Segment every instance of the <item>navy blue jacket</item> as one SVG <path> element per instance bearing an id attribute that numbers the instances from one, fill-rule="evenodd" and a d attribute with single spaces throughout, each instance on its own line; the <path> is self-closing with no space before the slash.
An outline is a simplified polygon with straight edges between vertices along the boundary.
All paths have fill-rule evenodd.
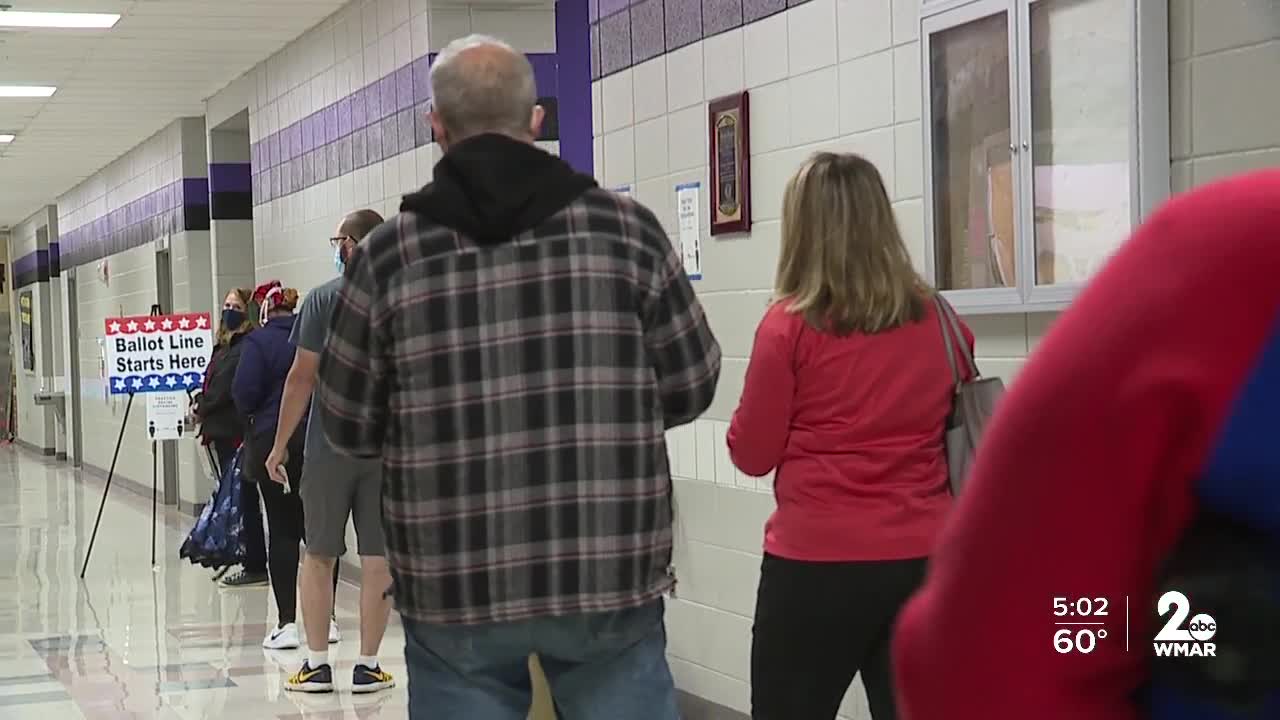
<path id="1" fill-rule="evenodd" d="M 232 395 L 239 412 L 250 419 L 249 431 L 250 437 L 259 437 L 269 432 L 275 434 L 285 381 L 294 359 L 297 347 L 289 340 L 296 316 L 271 318 L 265 325 L 244 337 L 244 347 L 232 386 Z"/>

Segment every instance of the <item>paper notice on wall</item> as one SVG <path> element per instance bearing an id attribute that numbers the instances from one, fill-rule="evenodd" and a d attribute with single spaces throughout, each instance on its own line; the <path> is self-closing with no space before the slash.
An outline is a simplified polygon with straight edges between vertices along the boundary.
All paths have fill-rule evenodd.
<path id="1" fill-rule="evenodd" d="M 182 438 L 185 433 L 186 395 L 181 393 L 146 393 L 147 403 L 147 432 L 149 441 L 174 440 Z"/>
<path id="2" fill-rule="evenodd" d="M 677 228 L 679 245 L 685 271 L 691 280 L 701 279 L 700 218 L 701 201 L 700 196 L 700 183 L 695 182 L 676 185 Z"/>

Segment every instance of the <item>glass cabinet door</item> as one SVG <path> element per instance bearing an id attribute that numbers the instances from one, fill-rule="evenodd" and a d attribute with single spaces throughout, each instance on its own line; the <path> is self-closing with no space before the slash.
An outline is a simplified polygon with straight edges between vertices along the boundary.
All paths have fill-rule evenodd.
<path id="1" fill-rule="evenodd" d="M 1168 0 L 922 0 L 920 34 L 924 86 L 922 112 L 927 277 L 962 311 L 976 313 L 1056 311 L 1066 306 L 1123 243 L 1143 216 L 1168 197 Z"/>
<path id="2" fill-rule="evenodd" d="M 1135 221 L 1135 73 L 1131 0 L 1023 0 L 1019 54 L 1024 81 L 1022 171 L 1032 200 L 1023 208 L 1022 225 L 1033 249 L 1022 265 L 1031 278 L 1031 296 L 1044 296 L 1043 286 L 1078 286 L 1090 278 L 1127 237 Z"/>
<path id="3" fill-rule="evenodd" d="M 1016 116 L 1010 6 L 1006 0 L 973 3 L 926 19 L 922 24 L 923 59 L 926 69 L 926 170 L 931 190 L 926 211 L 926 220 L 933 244 L 932 273 L 938 288 L 993 300 L 1017 292 L 1021 256 L 1016 240 L 1019 175 L 1017 156 L 1019 131 Z"/>

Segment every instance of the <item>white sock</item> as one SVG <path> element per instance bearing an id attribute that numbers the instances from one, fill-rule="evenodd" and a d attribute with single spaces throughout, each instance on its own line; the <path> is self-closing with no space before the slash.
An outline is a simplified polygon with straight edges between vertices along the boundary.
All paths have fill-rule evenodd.
<path id="1" fill-rule="evenodd" d="M 370 669 L 379 669 L 379 664 L 376 656 L 359 656 L 356 661 L 356 665 L 362 665 Z"/>
<path id="2" fill-rule="evenodd" d="M 329 652 L 327 648 L 319 651 L 313 650 L 308 650 L 308 664 L 313 669 L 329 664 Z"/>

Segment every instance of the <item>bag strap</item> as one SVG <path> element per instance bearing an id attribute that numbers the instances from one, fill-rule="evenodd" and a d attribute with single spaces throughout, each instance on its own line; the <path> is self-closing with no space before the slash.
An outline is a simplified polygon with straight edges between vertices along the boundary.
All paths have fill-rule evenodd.
<path id="1" fill-rule="evenodd" d="M 964 381 L 956 361 L 956 351 L 958 347 L 972 379 L 978 379 L 980 375 L 977 365 L 963 331 L 958 317 L 953 308 L 940 292 L 935 292 L 933 299 L 938 315 L 954 383 L 958 389 Z"/>
<path id="2" fill-rule="evenodd" d="M 938 317 L 946 355 L 951 372 L 954 387 L 958 390 L 961 384 L 960 372 L 956 362 L 954 343 L 948 321 L 945 316 L 941 295 L 935 293 L 933 300 Z"/>

